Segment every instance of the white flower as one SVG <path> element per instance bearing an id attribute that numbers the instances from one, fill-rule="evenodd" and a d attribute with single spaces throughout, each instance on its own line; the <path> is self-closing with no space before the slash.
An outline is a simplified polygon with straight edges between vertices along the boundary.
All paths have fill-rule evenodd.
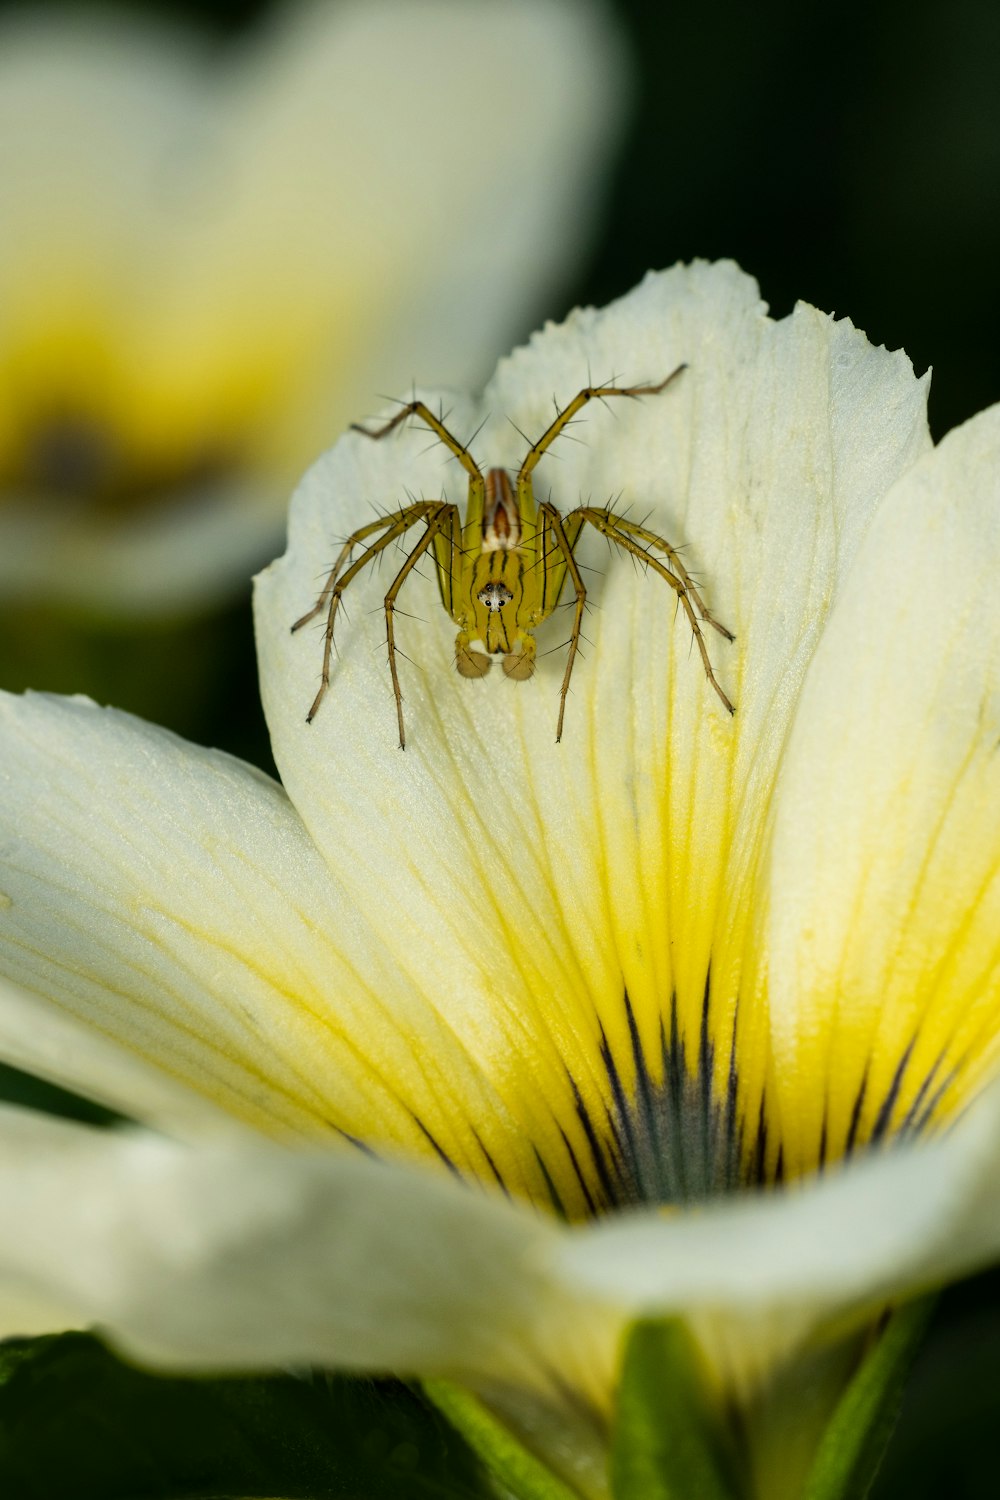
<path id="1" fill-rule="evenodd" d="M 588 376 L 656 381 L 683 359 L 689 369 L 663 396 L 599 410 L 538 471 L 560 508 L 616 494 L 677 545 L 736 644 L 712 643 L 714 666 L 738 709 L 731 720 L 710 688 L 663 582 L 582 541 L 595 601 L 559 747 L 552 742 L 563 658 L 555 651 L 530 682 L 460 679 L 433 578 L 414 579 L 398 623 L 409 747 L 401 754 L 382 644 L 384 579 L 361 575 L 323 708 L 307 726 L 322 642 L 288 626 L 311 603 L 338 538 L 409 493 L 461 499 L 463 476 L 417 428 L 378 444 L 351 433 L 307 475 L 293 503 L 288 553 L 258 580 L 258 633 L 264 700 L 285 792 L 249 767 L 82 700 L 5 699 L 0 764 L 0 968 L 13 985 L 0 1004 L 0 1050 L 13 1061 L 103 1098 L 163 1134 L 108 1135 L 6 1112 L 0 1132 L 0 1270 L 12 1329 L 91 1320 L 139 1358 L 182 1366 L 253 1367 L 296 1362 L 459 1378 L 513 1413 L 572 1425 L 582 1493 L 601 1494 L 601 1416 L 611 1407 L 621 1330 L 638 1313 L 685 1315 L 720 1380 L 749 1410 L 790 1362 L 904 1295 L 982 1265 L 1000 1250 L 996 1065 L 1000 626 L 994 583 L 1000 554 L 1000 408 L 985 413 L 931 449 L 924 414 L 926 382 L 854 329 L 805 306 L 773 323 L 742 273 L 727 263 L 656 274 L 609 310 L 579 312 L 502 363 L 481 404 L 455 399 L 448 422 L 487 464 L 515 465 L 552 413 Z M 593 1428 L 563 1404 L 567 1388 L 584 1394 Z M 564 638 L 553 620 L 539 650 Z"/>
<path id="2" fill-rule="evenodd" d="M 153 615 L 199 608 L 236 587 L 279 543 L 289 489 L 309 460 L 384 389 L 407 385 L 417 367 L 429 378 L 462 385 L 483 380 L 497 349 L 527 330 L 540 302 L 585 246 L 603 164 L 617 140 L 623 80 L 621 49 L 599 10 L 565 0 L 354 0 L 340 5 L 294 4 L 221 62 L 203 39 L 106 13 L 7 15 L 0 30 L 0 592 L 5 601 L 58 601 L 114 615 Z"/>

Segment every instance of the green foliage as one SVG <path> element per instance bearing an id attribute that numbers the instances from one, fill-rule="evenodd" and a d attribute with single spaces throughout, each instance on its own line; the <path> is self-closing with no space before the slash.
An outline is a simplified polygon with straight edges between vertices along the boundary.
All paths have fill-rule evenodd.
<path id="1" fill-rule="evenodd" d="M 517 1500 L 578 1500 L 578 1496 L 522 1446 L 504 1425 L 490 1414 L 480 1401 L 469 1393 L 444 1381 L 425 1382 L 424 1390 L 437 1407 L 459 1431 L 491 1472 Z"/>
<path id="2" fill-rule="evenodd" d="M 871 1493 L 874 1500 L 997 1500 L 997 1435 L 1000 1430 L 1000 1271 L 996 1270 L 947 1290 L 940 1298 L 930 1330 L 907 1385 L 902 1411 Z"/>
<path id="3" fill-rule="evenodd" d="M 0 1103 L 8 1103 L 92 1125 L 105 1126 L 120 1122 L 122 1117 L 100 1105 L 6 1064 L 0 1061 Z"/>
<path id="4" fill-rule="evenodd" d="M 679 1320 L 643 1321 L 633 1327 L 626 1348 L 612 1448 L 612 1486 L 615 1500 L 735 1500 L 734 1467 L 721 1412 L 715 1407 L 704 1385 L 699 1359 L 688 1332 Z"/>
<path id="5" fill-rule="evenodd" d="M 199 1379 L 152 1376 L 124 1365 L 87 1334 L 0 1343 L 0 1495 L 27 1500 L 265 1500 L 479 1500 L 493 1493 L 470 1449 L 421 1398 L 397 1383 L 314 1377 Z"/>
<path id="6" fill-rule="evenodd" d="M 824 1434 L 806 1486 L 804 1500 L 863 1500 L 869 1492 L 898 1417 L 906 1381 L 928 1325 L 934 1298 L 927 1298 L 895 1312 L 843 1395 Z"/>

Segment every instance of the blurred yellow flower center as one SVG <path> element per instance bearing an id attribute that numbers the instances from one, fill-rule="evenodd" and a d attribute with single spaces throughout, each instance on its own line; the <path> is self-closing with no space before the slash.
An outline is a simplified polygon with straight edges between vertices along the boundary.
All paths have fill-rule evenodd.
<path id="1" fill-rule="evenodd" d="M 57 330 L 21 341 L 0 357 L 0 389 L 3 411 L 0 421 L 0 500 L 80 502 L 108 515 L 170 501 L 195 486 L 211 483 L 236 468 L 252 427 L 256 399 L 247 378 L 209 369 L 192 357 L 185 387 L 165 378 L 166 370 L 131 359 L 126 345 L 117 349 L 104 340 Z"/>
<path id="2" fill-rule="evenodd" d="M 226 468 L 224 461 L 212 457 L 207 449 L 201 457 L 194 452 L 174 470 L 164 465 L 158 468 L 142 461 L 144 456 L 126 452 L 115 429 L 69 411 L 53 411 L 25 432 L 21 450 L 3 479 L 3 488 L 13 493 L 79 500 L 106 514 L 176 499 L 177 493 L 191 485 L 210 481 Z"/>

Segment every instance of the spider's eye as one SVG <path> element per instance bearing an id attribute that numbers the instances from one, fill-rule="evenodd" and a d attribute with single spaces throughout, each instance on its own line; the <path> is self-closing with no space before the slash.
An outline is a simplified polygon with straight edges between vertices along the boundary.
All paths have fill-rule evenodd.
<path id="1" fill-rule="evenodd" d="M 497 612 L 512 601 L 513 595 L 504 585 L 498 582 L 491 582 L 482 589 L 477 596 L 479 602 L 491 612 Z"/>

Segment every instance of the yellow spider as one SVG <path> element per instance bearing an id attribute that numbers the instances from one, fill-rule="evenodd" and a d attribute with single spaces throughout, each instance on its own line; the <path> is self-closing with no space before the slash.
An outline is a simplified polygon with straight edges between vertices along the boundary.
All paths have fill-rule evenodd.
<path id="1" fill-rule="evenodd" d="M 417 500 L 352 532 L 344 543 L 314 606 L 291 626 L 293 633 L 326 610 L 321 684 L 306 718 L 312 722 L 329 687 L 335 621 L 344 592 L 363 569 L 420 522 L 425 529 L 393 580 L 384 598 L 389 663 L 398 721 L 400 748 L 406 745 L 394 631 L 394 613 L 400 589 L 422 555 L 432 550 L 443 606 L 459 628 L 455 644 L 456 667 L 462 676 L 476 679 L 488 673 L 493 655 L 502 655 L 505 674 L 516 680 L 528 679 L 535 670 L 535 629 L 555 611 L 568 575 L 575 591 L 575 609 L 560 697 L 556 741 L 561 739 L 567 694 L 578 649 L 587 593 L 574 552 L 584 524 L 591 525 L 620 549 L 638 558 L 671 585 L 688 619 L 709 681 L 730 714 L 735 711 L 713 672 L 699 618 L 728 640 L 735 638 L 708 610 L 677 552 L 665 539 L 605 507 L 580 506 L 564 516 L 550 502 L 535 500 L 531 476 L 539 460 L 580 409 L 591 400 L 660 394 L 682 372 L 683 363 L 659 384 L 625 388 L 609 385 L 584 387 L 531 446 L 513 481 L 506 469 L 490 468 L 484 476 L 471 454 L 421 400 L 410 401 L 374 432 L 354 423 L 354 430 L 378 441 L 412 417 L 418 417 L 454 455 L 470 477 L 464 524 L 458 506 L 443 500 Z M 353 549 L 367 541 L 358 559 L 348 565 Z M 486 652 L 471 650 L 473 641 L 483 644 Z"/>

